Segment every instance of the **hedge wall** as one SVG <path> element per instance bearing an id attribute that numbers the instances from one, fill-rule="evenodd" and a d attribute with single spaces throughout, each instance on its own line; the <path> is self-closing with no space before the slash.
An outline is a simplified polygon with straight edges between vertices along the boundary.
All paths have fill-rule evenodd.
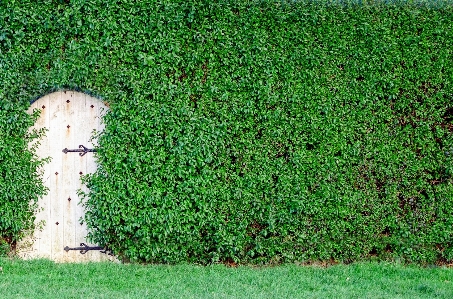
<path id="1" fill-rule="evenodd" d="M 453 6 L 403 5 L 316 5 L 301 1 L 132 1 L 68 0 L 64 1 L 2 1 L 0 12 L 0 235 L 11 242 L 20 237 L 20 232 L 31 227 L 36 199 L 45 192 L 37 170 L 42 163 L 27 147 L 27 130 L 34 120 L 25 113 L 31 100 L 55 90 L 67 88 L 91 93 L 110 103 L 111 110 L 105 117 L 106 128 L 99 138 L 98 171 L 84 178 L 91 191 L 86 195 L 86 222 L 93 242 L 110 248 L 125 260 L 172 263 L 183 262 L 209 263 L 214 262 L 271 263 L 317 260 L 353 261 L 373 258 L 424 263 L 453 262 Z"/>

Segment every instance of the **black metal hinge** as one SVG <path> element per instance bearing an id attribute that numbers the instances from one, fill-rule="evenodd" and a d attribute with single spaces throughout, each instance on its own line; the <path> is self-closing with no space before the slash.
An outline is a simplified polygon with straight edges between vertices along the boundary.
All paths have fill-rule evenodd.
<path id="1" fill-rule="evenodd" d="M 66 148 L 61 151 L 66 154 L 69 152 L 79 152 L 80 157 L 81 156 L 83 156 L 88 152 L 97 152 L 97 150 L 95 149 L 89 149 L 82 145 L 79 145 L 79 149 L 68 149 Z"/>
<path id="2" fill-rule="evenodd" d="M 96 250 L 100 250 L 100 252 L 105 254 L 112 255 L 114 255 L 109 250 L 103 247 L 97 246 L 93 246 L 91 247 L 87 245 L 84 243 L 80 243 L 80 247 L 77 247 L 71 248 L 67 246 L 64 247 L 64 250 L 67 252 L 71 250 L 80 250 L 80 253 L 83 254 L 87 253 L 89 251 Z"/>

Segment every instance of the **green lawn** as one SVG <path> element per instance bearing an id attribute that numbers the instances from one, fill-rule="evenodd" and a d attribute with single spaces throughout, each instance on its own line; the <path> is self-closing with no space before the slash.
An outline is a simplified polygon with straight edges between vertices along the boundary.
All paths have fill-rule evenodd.
<path id="1" fill-rule="evenodd" d="M 421 268 L 413 266 L 405 267 L 401 265 L 384 263 L 364 263 L 326 267 L 285 265 L 286 266 L 257 268 L 247 267 L 230 268 L 220 265 L 215 265 L 206 267 L 189 265 L 168 266 L 164 265 L 127 265 L 110 263 L 72 264 L 58 264 L 48 261 L 27 261 L 0 259 L 0 298 L 149 298 L 412 298 L 453 298 L 453 268 Z"/>

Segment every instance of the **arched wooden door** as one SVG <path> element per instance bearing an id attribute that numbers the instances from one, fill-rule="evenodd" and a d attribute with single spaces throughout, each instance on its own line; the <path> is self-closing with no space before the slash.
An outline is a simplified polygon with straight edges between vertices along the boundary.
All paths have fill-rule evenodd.
<path id="1" fill-rule="evenodd" d="M 78 189 L 85 190 L 86 187 L 81 184 L 80 175 L 94 172 L 96 168 L 94 153 L 90 151 L 94 147 L 91 138 L 94 130 L 99 131 L 104 128 L 100 118 L 107 108 L 101 101 L 83 93 L 71 91 L 62 91 L 46 95 L 32 104 L 29 110 L 30 114 L 35 109 L 42 110 L 34 128 L 47 128 L 46 136 L 41 140 L 37 152 L 40 157 L 51 157 L 51 161 L 44 167 L 44 183 L 49 189 L 48 195 L 38 201 L 40 210 L 37 214 L 37 223 L 43 223 L 42 229 L 36 229 L 32 236 L 19 244 L 19 255 L 25 258 L 47 258 L 59 262 L 97 261 L 113 258 L 97 250 L 89 250 L 83 254 L 77 249 L 83 242 L 92 249 L 97 245 L 87 243 L 86 239 L 87 231 L 85 225 L 79 222 L 84 213 L 84 209 L 77 194 Z"/>

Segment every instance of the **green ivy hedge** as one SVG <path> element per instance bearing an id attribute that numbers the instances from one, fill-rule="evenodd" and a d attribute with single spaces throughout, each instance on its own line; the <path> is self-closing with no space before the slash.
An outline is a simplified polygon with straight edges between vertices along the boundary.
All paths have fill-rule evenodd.
<path id="1" fill-rule="evenodd" d="M 91 241 L 110 248 L 125 260 L 172 263 L 187 261 L 199 263 L 223 262 L 270 263 L 317 260 L 353 261 L 374 258 L 424 263 L 453 262 L 453 6 L 435 7 L 421 4 L 375 5 L 326 5 L 292 1 L 132 1 L 68 0 L 64 1 L 2 1 L 0 14 L 0 235 L 11 240 L 20 236 L 20 231 L 31 227 L 36 199 L 45 192 L 37 170 L 42 163 L 26 145 L 32 137 L 26 134 L 34 119 L 25 113 L 31 100 L 55 90 L 67 88 L 91 93 L 110 103 L 111 110 L 105 117 L 106 128 L 99 138 L 98 171 L 84 178 L 90 190 L 86 197 L 86 222 L 90 230 Z"/>

